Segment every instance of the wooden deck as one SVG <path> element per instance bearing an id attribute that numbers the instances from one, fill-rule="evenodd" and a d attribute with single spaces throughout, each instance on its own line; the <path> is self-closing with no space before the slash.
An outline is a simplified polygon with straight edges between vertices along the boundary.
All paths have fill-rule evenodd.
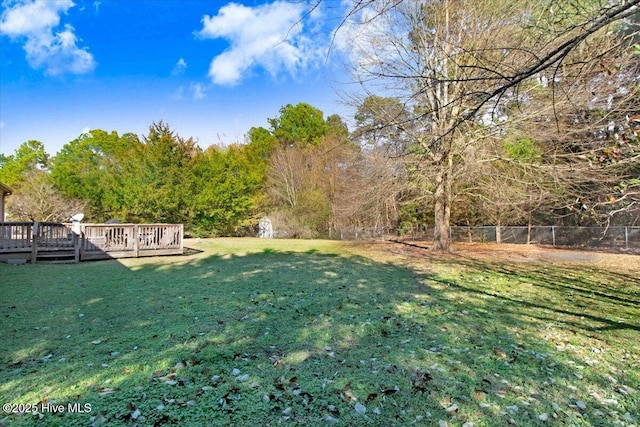
<path id="1" fill-rule="evenodd" d="M 48 223 L 14 222 L 0 223 L 0 261 L 19 262 L 76 262 L 101 259 L 183 254 L 183 225 L 179 224 L 78 224 Z"/>
<path id="2" fill-rule="evenodd" d="M 112 258 L 134 257 L 183 254 L 183 224 L 81 224 L 82 236 L 80 247 L 80 254 L 81 260 Z"/>

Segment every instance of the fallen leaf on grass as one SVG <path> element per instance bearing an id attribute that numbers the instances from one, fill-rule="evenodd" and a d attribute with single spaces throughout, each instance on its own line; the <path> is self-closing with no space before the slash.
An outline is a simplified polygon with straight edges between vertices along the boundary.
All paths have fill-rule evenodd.
<path id="1" fill-rule="evenodd" d="M 426 392 L 426 383 L 433 379 L 430 373 L 425 371 L 417 370 L 412 374 L 412 387 L 416 390 L 422 392 Z"/>
<path id="2" fill-rule="evenodd" d="M 135 410 L 131 415 L 131 419 L 136 420 L 141 416 L 141 413 L 139 409 L 135 409 Z"/>
<path id="3" fill-rule="evenodd" d="M 297 376 L 294 376 L 290 378 L 288 382 L 288 385 L 292 387 L 296 385 L 297 380 Z"/>
<path id="4" fill-rule="evenodd" d="M 388 388 L 383 390 L 382 393 L 386 395 L 390 395 L 399 392 L 399 390 L 400 390 L 398 386 L 394 386 L 394 388 Z"/>
<path id="5" fill-rule="evenodd" d="M 505 359 L 509 358 L 508 357 L 506 353 L 501 349 L 496 347 L 497 348 L 493 348 L 493 353 L 500 358 Z"/>
<path id="6" fill-rule="evenodd" d="M 91 425 L 91 427 L 99 427 L 106 423 L 107 419 L 101 414 L 96 415 L 98 416 L 94 416 L 90 417 Z"/>
<path id="7" fill-rule="evenodd" d="M 177 374 L 175 373 L 170 373 L 170 374 L 163 376 L 155 378 L 155 380 L 163 382 L 175 381 L 177 376 Z"/>
<path id="8" fill-rule="evenodd" d="M 352 393 L 351 386 L 351 382 L 348 382 L 343 389 L 341 396 L 344 400 L 348 401 L 352 401 L 354 402 L 358 400 L 356 396 Z"/>
<path id="9" fill-rule="evenodd" d="M 449 413 L 456 412 L 459 408 L 460 407 L 456 404 L 454 404 L 445 409 L 446 412 Z"/>
<path id="10" fill-rule="evenodd" d="M 354 407 L 356 411 L 357 412 L 361 414 L 365 414 L 367 411 L 365 406 L 359 403 L 356 403 Z"/>
<path id="11" fill-rule="evenodd" d="M 188 362 L 181 361 L 183 362 L 178 362 L 175 366 L 170 369 L 170 371 L 174 373 L 188 366 Z"/>
<path id="12" fill-rule="evenodd" d="M 486 399 L 487 394 L 484 390 L 476 388 L 475 390 L 474 388 L 474 398 L 479 401 L 485 401 Z"/>
<path id="13" fill-rule="evenodd" d="M 339 421 L 339 420 L 329 415 L 327 415 L 324 420 L 330 425 L 334 425 L 338 423 Z"/>
<path id="14" fill-rule="evenodd" d="M 617 389 L 620 393 L 628 396 L 637 393 L 637 390 L 624 384 L 617 388 Z"/>
<path id="15" fill-rule="evenodd" d="M 452 398 L 449 396 L 444 396 L 439 402 L 441 406 L 441 407 L 446 408 L 450 407 L 452 404 Z"/>
<path id="16" fill-rule="evenodd" d="M 96 388 L 96 392 L 97 391 L 99 396 L 106 396 L 115 393 L 116 389 L 112 388 L 108 388 L 100 386 Z"/>

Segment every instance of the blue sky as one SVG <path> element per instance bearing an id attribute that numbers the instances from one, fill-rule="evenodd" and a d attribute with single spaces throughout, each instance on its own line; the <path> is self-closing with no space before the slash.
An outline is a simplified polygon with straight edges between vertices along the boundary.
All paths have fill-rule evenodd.
<path id="1" fill-rule="evenodd" d="M 54 154 L 66 143 L 91 129 L 146 134 L 152 122 L 163 120 L 182 137 L 195 137 L 203 148 L 212 144 L 242 142 L 245 134 L 253 126 L 268 127 L 267 119 L 278 115 L 279 108 L 290 103 L 307 102 L 323 111 L 326 116 L 336 113 L 349 120 L 354 111 L 341 101 L 344 82 L 348 81 L 339 64 L 327 59 L 327 49 L 331 42 L 331 33 L 340 22 L 342 1 L 327 0 L 309 14 L 309 4 L 301 1 L 266 1 L 156 0 L 0 0 L 0 153 L 12 154 L 22 142 L 33 139 L 43 142 L 49 154 Z"/>

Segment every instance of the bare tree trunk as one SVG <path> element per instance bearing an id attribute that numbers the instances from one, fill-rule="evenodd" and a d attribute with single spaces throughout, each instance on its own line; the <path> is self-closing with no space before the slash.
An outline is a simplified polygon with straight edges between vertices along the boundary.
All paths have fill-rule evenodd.
<path id="1" fill-rule="evenodd" d="M 450 251 L 450 221 L 452 197 L 452 190 L 453 154 L 450 148 L 439 163 L 435 178 L 434 209 L 435 213 L 434 220 L 434 241 L 432 246 L 432 250 L 439 251 Z"/>

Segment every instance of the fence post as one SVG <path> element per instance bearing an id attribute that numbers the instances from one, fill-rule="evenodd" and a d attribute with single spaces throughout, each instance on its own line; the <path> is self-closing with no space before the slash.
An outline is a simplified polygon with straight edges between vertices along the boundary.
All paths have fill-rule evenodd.
<path id="1" fill-rule="evenodd" d="M 625 250 L 628 250 L 629 248 L 629 239 L 628 228 L 629 227 L 625 226 Z"/>
<path id="2" fill-rule="evenodd" d="M 31 263 L 34 264 L 37 262 L 38 241 L 39 229 L 39 222 L 35 222 L 33 223 L 32 234 L 32 246 L 31 259 Z"/>
<path id="3" fill-rule="evenodd" d="M 555 246 L 555 226 L 551 226 L 552 232 L 552 246 L 556 247 Z"/>

